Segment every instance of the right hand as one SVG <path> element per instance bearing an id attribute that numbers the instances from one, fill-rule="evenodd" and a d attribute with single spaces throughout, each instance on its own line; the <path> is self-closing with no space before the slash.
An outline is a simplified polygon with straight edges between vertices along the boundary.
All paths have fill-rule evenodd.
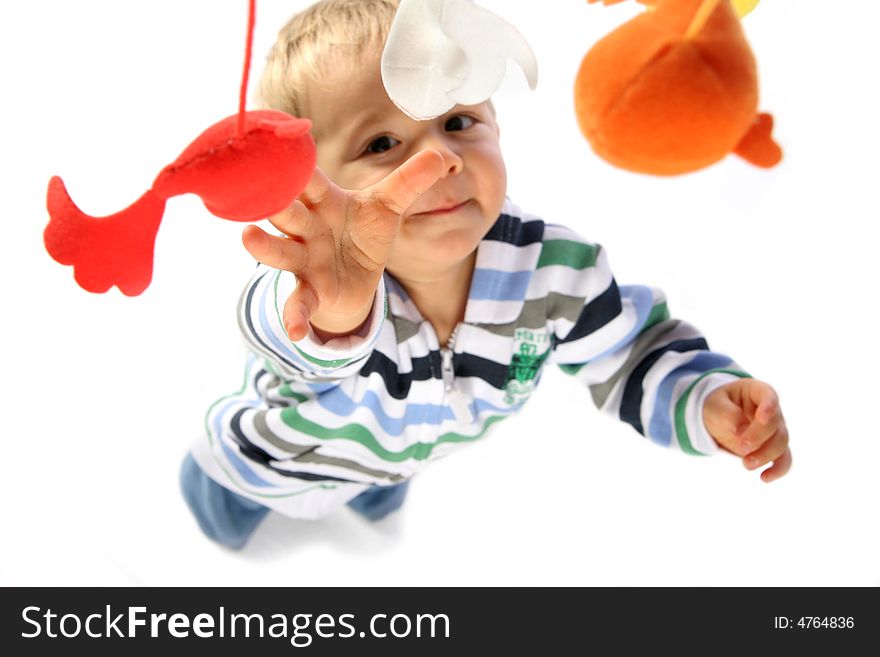
<path id="1" fill-rule="evenodd" d="M 298 285 L 285 304 L 282 317 L 288 336 L 295 341 L 307 335 L 310 323 L 322 339 L 353 333 L 360 327 L 370 314 L 375 293 L 398 232 L 401 216 L 417 198 L 440 178 L 444 169 L 443 157 L 436 151 L 428 149 L 416 154 L 381 181 L 360 191 L 344 190 L 333 184 L 317 166 L 308 186 L 292 206 L 268 219 L 285 237 L 272 236 L 253 224 L 245 228 L 242 238 L 244 246 L 255 259 L 272 268 L 289 271 L 297 275 Z"/>

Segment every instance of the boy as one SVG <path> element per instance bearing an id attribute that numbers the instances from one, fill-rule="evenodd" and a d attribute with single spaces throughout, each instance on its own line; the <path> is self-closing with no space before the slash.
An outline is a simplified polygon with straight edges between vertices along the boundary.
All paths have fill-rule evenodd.
<path id="1" fill-rule="evenodd" d="M 265 104 L 312 120 L 319 167 L 299 201 L 270 220 L 282 237 L 249 225 L 242 236 L 246 249 L 262 264 L 242 296 L 238 318 L 251 352 L 243 390 L 214 404 L 207 416 L 207 439 L 197 444 L 183 466 L 183 494 L 206 534 L 228 547 L 241 548 L 270 508 L 300 519 L 321 517 L 346 503 L 372 520 L 383 517 L 402 504 L 409 479 L 429 461 L 483 436 L 493 424 L 522 408 L 548 360 L 589 386 L 594 402 L 656 442 L 699 455 L 724 449 L 742 457 L 750 470 L 774 462 L 761 476 L 768 483 L 786 474 L 791 462 L 787 432 L 774 389 L 741 373 L 729 358 L 712 352 L 692 326 L 669 318 L 662 294 L 647 287 L 617 287 L 602 249 L 568 230 L 524 213 L 506 199 L 506 176 L 492 103 L 456 108 L 435 120 L 416 122 L 399 111 L 387 97 L 380 78 L 379 60 L 397 0 L 323 0 L 292 19 L 280 34 L 260 85 Z"/>

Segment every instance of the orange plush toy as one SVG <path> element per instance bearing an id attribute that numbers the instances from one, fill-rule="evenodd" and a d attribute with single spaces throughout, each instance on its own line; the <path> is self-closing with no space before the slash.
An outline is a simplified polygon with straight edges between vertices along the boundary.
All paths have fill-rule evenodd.
<path id="1" fill-rule="evenodd" d="M 626 170 L 657 175 L 674 175 L 695 171 L 715 163 L 732 152 L 759 167 L 772 167 L 782 159 L 781 150 L 771 137 L 773 121 L 769 114 L 758 114 L 758 84 L 755 60 L 745 38 L 737 13 L 758 4 L 753 0 L 739 0 L 735 9 L 730 0 L 638 0 L 650 8 L 599 41 L 585 56 L 575 82 L 575 106 L 580 128 L 596 153 L 610 163 Z M 607 5 L 621 0 L 603 0 Z"/>

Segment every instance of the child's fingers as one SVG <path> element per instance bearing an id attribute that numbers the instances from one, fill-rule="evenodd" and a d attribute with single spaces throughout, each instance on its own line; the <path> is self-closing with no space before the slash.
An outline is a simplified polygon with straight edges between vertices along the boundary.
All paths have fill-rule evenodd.
<path id="1" fill-rule="evenodd" d="M 791 469 L 792 459 L 790 449 L 786 449 L 784 453 L 778 458 L 774 462 L 773 466 L 762 472 L 761 477 L 762 481 L 769 483 L 778 479 L 785 475 Z"/>
<path id="2" fill-rule="evenodd" d="M 748 452 L 741 448 L 736 439 L 740 435 L 745 431 L 749 423 L 747 418 L 739 405 L 735 403 L 723 389 L 719 389 L 708 399 L 704 408 L 705 424 L 715 439 L 724 442 L 726 448 L 739 455 L 743 455 Z"/>
<path id="3" fill-rule="evenodd" d="M 307 250 L 304 244 L 295 240 L 270 235 L 255 225 L 249 225 L 244 230 L 242 236 L 242 242 L 248 252 L 258 261 L 272 268 L 297 273 L 304 268 L 307 257 Z"/>
<path id="4" fill-rule="evenodd" d="M 761 381 L 753 380 L 749 380 L 747 391 L 750 400 L 755 408 L 755 419 L 759 422 L 766 425 L 772 423 L 779 413 L 779 400 L 776 391 L 768 384 Z"/>
<path id="5" fill-rule="evenodd" d="M 309 207 L 320 204 L 328 195 L 332 188 L 332 183 L 326 175 L 320 168 L 316 166 L 313 173 L 312 177 L 306 187 L 298 198 L 303 203 Z"/>
<path id="6" fill-rule="evenodd" d="M 784 421 L 782 417 L 778 396 L 773 388 L 767 384 L 760 381 L 748 380 L 746 392 L 748 399 L 743 401 L 752 407 L 752 421 L 748 429 L 743 435 L 743 440 L 747 445 L 749 451 L 755 450 L 763 445 L 775 435 L 780 426 L 784 426 Z"/>
<path id="7" fill-rule="evenodd" d="M 784 429 L 785 424 L 778 406 L 771 413 L 767 413 L 760 420 L 758 412 L 741 437 L 741 442 L 746 454 L 755 451 L 764 446 L 773 438 L 781 428 Z"/>
<path id="8" fill-rule="evenodd" d="M 780 423 L 764 424 L 754 419 L 740 437 L 740 443 L 745 451 L 744 453 L 748 454 L 761 448 L 775 435 L 780 427 Z"/>
<path id="9" fill-rule="evenodd" d="M 420 195 L 432 187 L 442 175 L 445 164 L 442 156 L 439 152 L 432 149 L 426 149 L 413 156 L 382 180 L 374 185 L 364 190 L 366 194 L 397 215 L 402 215 Z"/>
<path id="10" fill-rule="evenodd" d="M 316 293 L 306 281 L 300 280 L 295 290 L 286 301 L 282 315 L 284 325 L 290 339 L 294 342 L 305 337 L 309 329 L 309 321 L 311 317 L 318 309 L 319 301 Z"/>
<path id="11" fill-rule="evenodd" d="M 746 455 L 743 460 L 744 464 L 748 469 L 753 470 L 781 457 L 788 448 L 788 444 L 789 438 L 787 429 L 783 423 L 774 434 L 761 447 Z"/>
<path id="12" fill-rule="evenodd" d="M 312 214 L 303 203 L 296 201 L 293 204 L 281 212 L 269 217 L 268 221 L 283 234 L 294 237 L 308 237 L 308 233 L 311 228 L 313 223 Z"/>

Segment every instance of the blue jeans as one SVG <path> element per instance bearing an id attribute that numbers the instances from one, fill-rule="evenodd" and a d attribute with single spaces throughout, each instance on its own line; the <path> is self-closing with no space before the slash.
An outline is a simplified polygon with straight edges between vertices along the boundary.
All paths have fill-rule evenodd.
<path id="1" fill-rule="evenodd" d="M 204 533 L 213 540 L 232 549 L 242 548 L 268 512 L 269 508 L 225 488 L 206 475 L 189 453 L 181 469 L 180 482 L 184 498 Z M 409 481 L 389 487 L 372 487 L 348 502 L 348 506 L 368 519 L 374 521 L 381 519 L 402 506 L 407 492 Z"/>

